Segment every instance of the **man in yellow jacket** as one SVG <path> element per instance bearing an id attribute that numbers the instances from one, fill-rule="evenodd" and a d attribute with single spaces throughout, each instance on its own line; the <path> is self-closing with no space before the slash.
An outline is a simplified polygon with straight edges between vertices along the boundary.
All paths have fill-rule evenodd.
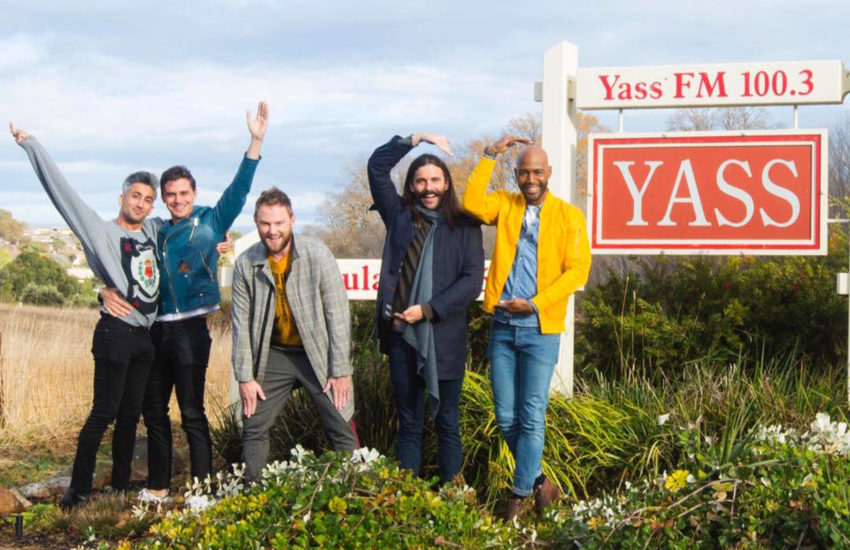
<path id="1" fill-rule="evenodd" d="M 484 310 L 493 314 L 488 355 L 490 360 L 496 419 L 516 462 L 511 496 L 506 511 L 507 518 L 512 519 L 523 509 L 525 499 L 533 494 L 536 511 L 540 512 L 558 498 L 560 490 L 543 475 L 541 461 L 544 444 L 545 417 L 551 381 L 559 353 L 560 333 L 565 330 L 564 320 L 569 297 L 587 281 L 591 260 L 585 220 L 580 210 L 549 193 L 547 189 L 552 170 L 545 151 L 524 138 L 506 136 L 485 148 L 484 154 L 469 179 L 463 199 L 463 207 L 487 225 L 496 225 L 496 241 L 485 289 Z M 487 193 L 497 156 L 516 144 L 529 144 L 518 158 L 514 175 L 521 193 L 503 190 Z"/>

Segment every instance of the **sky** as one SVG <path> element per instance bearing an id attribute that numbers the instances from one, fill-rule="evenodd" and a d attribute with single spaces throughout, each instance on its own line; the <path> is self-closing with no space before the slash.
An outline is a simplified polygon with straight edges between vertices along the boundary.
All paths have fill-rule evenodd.
<path id="1" fill-rule="evenodd" d="M 249 140 L 244 114 L 262 99 L 270 103 L 270 124 L 249 203 L 264 189 L 276 184 L 291 196 L 299 224 L 316 223 L 322 200 L 345 186 L 348 172 L 363 166 L 371 152 L 395 134 L 430 131 L 446 134 L 457 145 L 485 135 L 498 137 L 512 118 L 541 111 L 533 99 L 533 83 L 541 79 L 543 52 L 565 40 L 577 45 L 582 68 L 836 59 L 850 66 L 850 4 L 847 0 L 599 1 L 463 1 L 395 2 L 364 0 L 221 0 L 169 2 L 56 1 L 0 2 L 4 21 L 0 33 L 0 117 L 38 137 L 80 196 L 107 220 L 117 215 L 120 184 L 128 173 L 142 169 L 158 173 L 175 163 L 190 167 L 199 185 L 198 204 L 213 204 L 232 179 Z M 0 153 L 0 206 L 31 226 L 64 226 L 39 184 L 24 153 L 8 134 Z M 800 108 L 800 128 L 828 127 L 850 121 L 848 104 Z M 641 110 L 624 113 L 626 131 L 662 131 L 670 112 Z M 774 123 L 786 128 L 792 124 L 791 107 L 771 110 Z M 618 126 L 615 112 L 593 111 L 609 129 Z M 242 231 L 252 225 L 248 206 L 234 226 Z M 168 217 L 159 201 L 154 214 Z"/>

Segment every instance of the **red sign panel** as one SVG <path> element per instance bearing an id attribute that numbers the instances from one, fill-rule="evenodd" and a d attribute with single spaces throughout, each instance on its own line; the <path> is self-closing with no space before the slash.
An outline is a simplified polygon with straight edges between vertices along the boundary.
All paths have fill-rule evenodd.
<path id="1" fill-rule="evenodd" d="M 825 130 L 788 131 L 774 132 L 704 133 L 700 132 L 654 135 L 597 134 L 590 137 L 589 148 L 588 212 L 592 247 L 595 253 L 612 254 L 726 254 L 741 253 L 765 255 L 826 253 L 827 193 L 827 135 Z"/>

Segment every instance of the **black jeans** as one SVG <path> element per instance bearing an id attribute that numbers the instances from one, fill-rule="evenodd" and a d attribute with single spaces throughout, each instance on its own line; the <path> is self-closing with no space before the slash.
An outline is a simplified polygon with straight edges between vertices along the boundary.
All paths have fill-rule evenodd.
<path id="1" fill-rule="evenodd" d="M 138 420 L 141 413 L 144 391 L 150 367 L 154 358 L 154 350 L 148 329 L 143 327 L 134 327 L 114 317 L 103 314 L 94 331 L 92 349 L 95 367 L 94 378 L 94 393 L 91 411 L 79 434 L 77 449 L 72 472 L 71 486 L 78 494 L 85 495 L 91 491 L 97 452 L 105 430 L 115 420 L 112 451 L 113 463 L 110 485 L 116 489 L 123 490 L 128 488 Z"/>
<path id="2" fill-rule="evenodd" d="M 205 378 L 210 352 L 211 342 L 204 315 L 183 320 L 154 323 L 150 333 L 157 353 L 148 380 L 143 409 L 144 419 L 148 434 L 149 488 L 160 489 L 170 488 L 172 459 L 172 436 L 170 419 L 168 414 L 172 388 L 176 390 L 183 429 L 188 439 L 192 475 L 202 480 L 212 471 L 212 443 L 204 405 Z"/>

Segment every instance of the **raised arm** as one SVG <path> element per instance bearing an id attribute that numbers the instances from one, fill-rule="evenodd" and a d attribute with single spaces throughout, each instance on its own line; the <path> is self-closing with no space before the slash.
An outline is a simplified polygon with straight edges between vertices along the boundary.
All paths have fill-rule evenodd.
<path id="1" fill-rule="evenodd" d="M 249 131 L 251 135 L 251 140 L 248 149 L 245 156 L 253 160 L 259 160 L 264 138 L 268 125 L 268 119 L 269 109 L 267 103 L 260 101 L 258 105 L 256 117 L 252 119 L 250 110 L 246 111 L 246 118 Z"/>
<path id="2" fill-rule="evenodd" d="M 516 136 L 506 135 L 496 142 L 485 147 L 484 154 L 471 174 L 468 179 L 462 201 L 463 208 L 488 226 L 494 224 L 497 219 L 501 203 L 498 193 L 488 194 L 487 192 L 495 165 L 497 155 L 506 151 L 511 147 L 519 143 L 526 144 L 533 143 L 529 139 Z"/>
<path id="3" fill-rule="evenodd" d="M 26 151 L 35 172 L 52 203 L 75 234 L 89 249 L 93 249 L 94 237 L 100 233 L 104 222 L 96 212 L 85 203 L 69 184 L 58 168 L 53 160 L 36 138 L 27 134 L 24 130 L 15 127 L 10 123 L 10 132 L 18 144 Z"/>
<path id="4" fill-rule="evenodd" d="M 268 124 L 269 109 L 267 104 L 262 101 L 258 103 L 257 115 L 252 119 L 250 111 L 246 111 L 247 124 L 251 137 L 249 147 L 232 182 L 224 191 L 212 211 L 212 223 L 214 228 L 222 234 L 231 227 L 237 217 L 241 212 L 246 202 L 247 196 L 250 191 L 254 176 L 260 157 L 262 145 Z"/>

